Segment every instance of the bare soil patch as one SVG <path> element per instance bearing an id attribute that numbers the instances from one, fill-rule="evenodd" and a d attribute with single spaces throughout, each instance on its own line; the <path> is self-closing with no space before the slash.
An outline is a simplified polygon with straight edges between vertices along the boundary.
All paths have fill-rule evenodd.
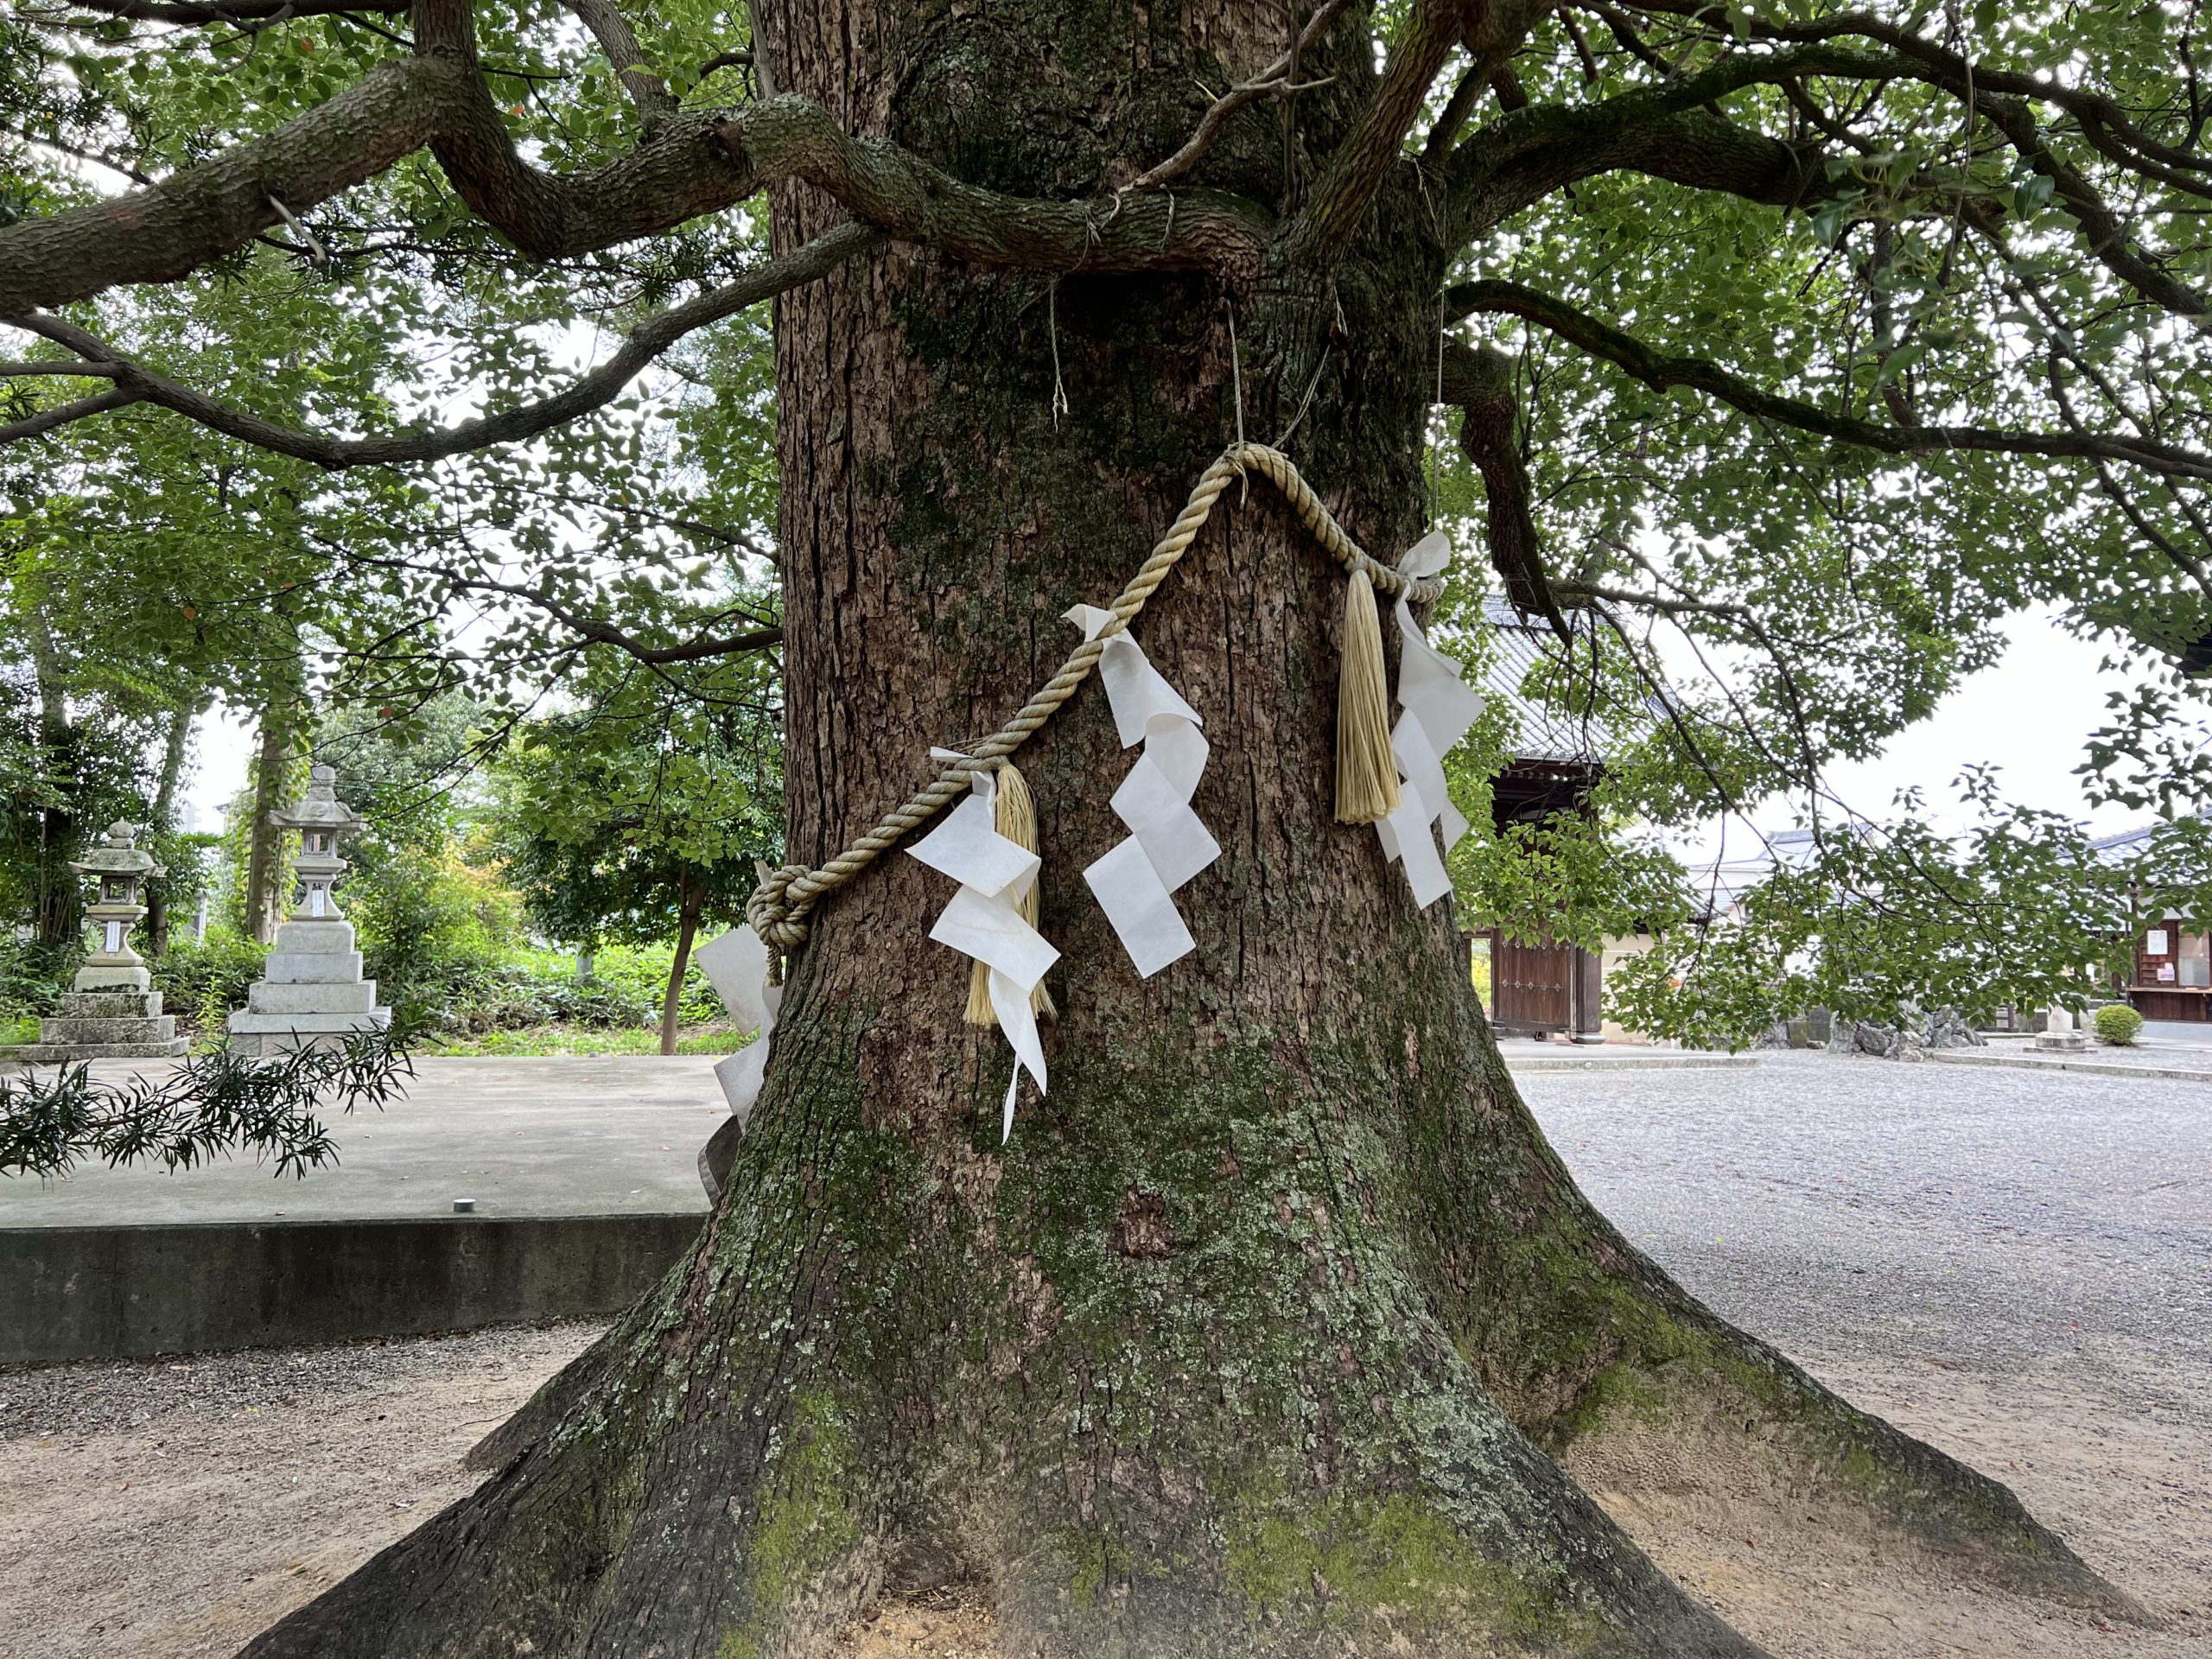
<path id="1" fill-rule="evenodd" d="M 470 1490 L 482 1477 L 461 1468 L 464 1452 L 599 1332 L 594 1323 L 341 1346 L 0 1370 L 0 1655 L 8 1659 L 161 1659 L 230 1655 L 257 1632 Z"/>
<path id="2" fill-rule="evenodd" d="M 2006 1484 L 2088 1564 L 2143 1603 L 2162 1624 L 2151 1630 L 1963 1585 L 1916 1550 L 1853 1525 L 1777 1528 L 1770 1506 L 1726 1504 L 1704 1497 L 1598 1496 L 1664 1570 L 1781 1659 L 2064 1659 L 2091 1654 L 2141 1659 L 2204 1659 L 2212 1653 L 2212 1412 L 2176 1387 L 2177 1378 L 2114 1353 L 2094 1382 L 2077 1361 L 2032 1375 L 1997 1376 L 1916 1358 L 1831 1357 L 1807 1366 L 1853 1402 Z"/>
<path id="3" fill-rule="evenodd" d="M 7 1659 L 165 1659 L 225 1655 L 469 1489 L 480 1478 L 461 1465 L 468 1447 L 597 1334 L 593 1324 L 309 1350 L 0 1371 L 0 1656 Z M 2002 1377 L 1910 1358 L 1815 1357 L 1810 1368 L 1852 1399 L 2004 1480 L 2096 1567 L 2140 1598 L 2165 1622 L 2157 1631 L 2115 1625 L 1957 1586 L 1909 1556 L 1837 1535 L 1762 1536 L 1722 1509 L 1698 1500 L 1613 1500 L 1616 1515 L 1665 1567 L 1780 1659 L 2066 1659 L 2088 1653 L 2138 1659 L 2212 1659 L 2212 1421 L 2170 1373 L 2118 1353 L 2097 1366 Z M 894 1659 L 921 1653 L 980 1659 L 995 1650 L 988 1601 L 957 1592 L 874 1608 L 838 1640 L 837 1659 Z"/>

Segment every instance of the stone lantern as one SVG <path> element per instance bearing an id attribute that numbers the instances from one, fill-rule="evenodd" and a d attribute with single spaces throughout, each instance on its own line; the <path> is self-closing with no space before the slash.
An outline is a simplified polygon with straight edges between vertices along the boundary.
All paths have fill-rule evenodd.
<path id="1" fill-rule="evenodd" d="M 175 1058 L 186 1054 L 188 1043 L 175 1033 L 175 1017 L 162 1014 L 162 994 L 151 990 L 149 971 L 130 942 L 130 930 L 147 914 L 142 889 L 144 880 L 166 874 L 148 852 L 135 847 L 136 825 L 121 821 L 109 826 L 105 841 L 71 867 L 98 882 L 98 892 L 86 915 L 95 931 L 95 949 L 80 967 L 57 1015 L 41 1020 L 40 1041 L 19 1051 L 21 1058 L 33 1064 L 66 1064 L 97 1058 Z"/>
<path id="2" fill-rule="evenodd" d="M 143 990 L 150 981 L 143 960 L 130 944 L 130 931 L 148 913 L 141 889 L 145 880 L 167 874 L 149 853 L 134 846 L 137 826 L 120 821 L 108 827 L 105 842 L 70 868 L 98 882 L 98 893 L 85 913 L 97 932 L 96 947 L 84 968 L 99 970 L 101 986 L 112 985 Z M 76 989 L 87 989 L 82 971 Z"/>
<path id="3" fill-rule="evenodd" d="M 326 765 L 313 767 L 307 798 L 289 810 L 271 813 L 271 822 L 279 828 L 301 831 L 302 842 L 294 866 L 302 890 L 294 918 L 302 920 L 343 919 L 332 889 L 350 865 L 337 853 L 340 837 L 359 831 L 366 823 L 349 804 L 338 801 L 334 793 L 335 771 Z"/>
<path id="4" fill-rule="evenodd" d="M 391 1009 L 376 1004 L 376 981 L 364 979 L 353 925 L 340 912 L 333 889 L 349 865 L 338 851 L 340 837 L 363 830 L 366 821 L 334 795 L 335 770 L 319 765 L 312 769 L 307 798 L 270 817 L 276 827 L 298 831 L 303 839 L 294 865 L 302 888 L 298 906 L 276 928 L 262 979 L 250 987 L 246 1008 L 233 1013 L 227 1020 L 233 1052 L 264 1057 L 303 1048 L 340 1046 L 353 1034 L 390 1026 Z"/>

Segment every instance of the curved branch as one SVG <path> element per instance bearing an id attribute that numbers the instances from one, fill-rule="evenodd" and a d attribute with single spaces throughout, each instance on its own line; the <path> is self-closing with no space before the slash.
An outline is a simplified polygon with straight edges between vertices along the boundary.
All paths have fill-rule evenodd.
<path id="1" fill-rule="evenodd" d="M 2045 102 L 2077 118 L 2085 143 L 2114 163 L 2202 196 L 2205 187 L 2172 177 L 2173 168 L 2212 172 L 2212 160 L 2158 143 L 2138 129 L 2116 99 L 2065 87 L 2035 75 L 1989 68 L 1897 25 L 1864 14 L 1847 14 L 1807 22 L 1778 24 L 1744 14 L 1730 14 L 1754 36 L 1788 44 L 1785 51 L 1754 55 L 1734 53 L 1680 86 L 1724 78 L 1740 85 L 1778 80 L 1774 66 L 1789 66 L 1789 75 L 1810 73 L 1866 80 L 1910 79 L 1948 92 L 1992 124 L 2027 164 L 2052 182 L 2056 196 L 2080 222 L 2089 252 L 2117 276 L 2158 304 L 2202 326 L 2212 326 L 2212 298 L 2176 277 L 2134 245 L 2126 224 L 2087 178 L 2051 151 L 2029 105 Z M 1639 0 L 1645 10 L 1699 18 L 1714 14 L 1709 0 Z M 1833 60 L 1821 55 L 1847 36 L 1872 41 L 1889 49 L 1876 53 L 1846 48 Z"/>
<path id="2" fill-rule="evenodd" d="M 1272 218 L 1254 204 L 1212 191 L 1103 204 L 1012 197 L 970 185 L 890 143 L 847 135 L 817 104 L 784 96 L 734 114 L 679 115 L 660 123 L 635 149 L 605 165 L 566 176 L 540 171 L 516 154 L 497 107 L 467 52 L 435 46 L 423 57 L 386 60 L 346 92 L 266 135 L 142 192 L 0 230 L 0 315 L 18 315 L 92 297 L 116 285 L 177 280 L 281 221 L 280 198 L 294 215 L 384 170 L 429 142 L 464 201 L 525 255 L 543 261 L 598 251 L 729 206 L 783 177 L 809 180 L 890 234 L 979 263 L 1058 271 L 1211 270 L 1234 279 L 1254 272 Z M 435 39 L 435 10 L 417 7 L 418 34 Z"/>
<path id="3" fill-rule="evenodd" d="M 779 626 L 767 626 L 739 634 L 664 646 L 652 645 L 611 623 L 579 613 L 538 588 L 485 578 L 469 577 L 409 562 L 356 556 L 354 563 L 372 568 L 408 571 L 427 575 L 459 590 L 495 594 L 524 600 L 590 643 L 610 645 L 647 666 L 657 667 L 771 649 L 783 643 L 785 631 Z"/>
<path id="4" fill-rule="evenodd" d="M 762 180 L 798 177 L 823 189 L 856 215 L 898 239 L 921 244 L 974 263 L 1045 271 L 1116 272 L 1207 270 L 1236 282 L 1256 273 L 1273 218 L 1246 199 L 1215 191 L 1127 197 L 1109 203 L 1009 197 L 968 183 L 892 143 L 847 134 L 820 105 L 785 94 L 724 118 L 719 129 L 722 143 Z"/>
<path id="5" fill-rule="evenodd" d="M 448 115 L 458 81 L 449 66 L 423 59 L 387 59 L 334 99 L 263 136 L 145 189 L 51 216 L 23 219 L 0 232 L 0 315 L 86 300 L 118 285 L 176 281 L 282 221 L 274 200 L 280 196 L 296 213 L 379 175 L 426 142 Z"/>
<path id="6" fill-rule="evenodd" d="M 143 401 L 137 393 L 117 389 L 43 410 L 37 414 L 0 427 L 0 445 L 33 439 L 67 424 Z"/>
<path id="7" fill-rule="evenodd" d="M 1568 184 L 1605 172 L 1630 170 L 1698 188 L 1722 191 L 1770 206 L 1797 207 L 1853 185 L 1823 179 L 1821 147 L 1789 143 L 1732 123 L 1717 111 L 1717 99 L 1756 85 L 1786 85 L 1807 75 L 1864 79 L 1889 72 L 1887 57 L 1838 43 L 1814 42 L 1770 53 L 1729 54 L 1702 71 L 1582 106 L 1536 105 L 1508 113 L 1478 130 L 1451 154 L 1447 168 L 1456 238 L 1464 241 Z"/>
<path id="8" fill-rule="evenodd" d="M 1494 348 L 1478 349 L 1447 336 L 1440 363 L 1441 401 L 1463 410 L 1459 446 L 1484 478 L 1490 557 L 1513 603 L 1523 613 L 1542 616 L 1562 641 L 1572 639 L 1543 564 L 1530 503 L 1531 489 L 1519 446 L 1520 410 L 1513 389 L 1511 364 Z"/>
<path id="9" fill-rule="evenodd" d="M 2140 129 L 2116 98 L 2090 90 L 2067 86 L 2037 75 L 1995 68 L 1967 57 L 1897 24 L 1866 13 L 1845 13 L 1814 21 L 1780 24 L 1743 10 L 1726 14 L 1730 25 L 1740 24 L 1752 37 L 1788 41 L 1818 41 L 1851 35 L 1876 41 L 1910 61 L 1911 78 L 1939 85 L 1963 98 L 1967 91 L 2045 102 L 2082 120 L 2087 140 L 2117 161 L 2140 156 L 2176 168 L 2212 173 L 2212 156 L 2158 142 Z M 1720 16 L 1711 0 L 1637 0 L 1637 10 L 1698 19 Z M 2106 143 L 2120 147 L 2105 151 Z"/>
<path id="10" fill-rule="evenodd" d="M 1838 441 L 1894 454 L 1967 451 L 2057 459 L 2108 459 L 2167 475 L 2212 480 L 2212 455 L 2152 439 L 2082 432 L 2043 434 L 1962 426 L 1895 427 L 1832 413 L 1816 405 L 1773 394 L 1705 359 L 1662 353 L 1557 299 L 1512 282 L 1484 280 L 1454 285 L 1446 295 L 1447 320 L 1483 313 L 1516 315 L 1535 323 L 1591 355 L 1610 362 L 1657 391 L 1680 386 L 1694 389 L 1753 416 Z"/>
<path id="11" fill-rule="evenodd" d="M 1334 264 L 1350 246 L 1382 181 L 1400 156 L 1402 146 L 1425 105 L 1428 90 L 1464 33 L 1460 0 L 1415 0 L 1399 42 L 1391 53 L 1380 83 L 1315 182 L 1292 245 L 1294 256 L 1309 264 Z M 1535 10 L 1533 0 L 1502 0 L 1494 10 L 1515 14 Z"/>
<path id="12" fill-rule="evenodd" d="M 29 330 L 85 356 L 116 378 L 120 401 L 154 403 L 250 444 L 332 468 L 425 461 L 524 439 L 576 418 L 612 401 L 651 362 L 683 336 L 796 286 L 817 279 L 848 259 L 882 245 L 884 236 L 868 226 L 848 224 L 786 255 L 765 264 L 737 281 L 659 313 L 638 326 L 610 359 L 550 397 L 429 433 L 342 440 L 289 428 L 218 402 L 124 359 L 86 331 L 45 314 L 0 318 L 0 324 Z"/>
<path id="13" fill-rule="evenodd" d="M 1295 83 L 1292 79 L 1296 63 L 1315 46 L 1349 3 L 1349 0 L 1325 0 L 1306 22 L 1293 46 L 1257 74 L 1232 87 L 1209 107 L 1188 141 L 1169 157 L 1146 171 L 1124 188 L 1130 193 L 1157 188 L 1185 174 L 1211 149 L 1230 116 L 1261 99 L 1280 99 L 1327 84 L 1325 79 Z"/>

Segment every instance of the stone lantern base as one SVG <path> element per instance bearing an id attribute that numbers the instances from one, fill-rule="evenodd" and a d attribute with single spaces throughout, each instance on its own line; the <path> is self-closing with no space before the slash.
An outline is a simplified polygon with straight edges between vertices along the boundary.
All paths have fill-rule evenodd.
<path id="1" fill-rule="evenodd" d="M 376 982 L 362 978 L 362 962 L 350 920 L 294 918 L 279 923 L 262 978 L 249 988 L 247 1007 L 229 1016 L 232 1051 L 251 1057 L 273 1056 L 308 1048 L 340 1049 L 348 1036 L 390 1026 L 391 1008 L 376 1005 Z"/>
<path id="2" fill-rule="evenodd" d="M 162 995 L 149 988 L 147 969 L 88 965 L 77 975 L 74 989 L 62 996 L 58 1014 L 41 1020 L 39 1042 L 17 1048 L 15 1057 L 27 1064 L 58 1065 L 99 1059 L 181 1058 L 188 1053 L 188 1040 L 175 1034 L 175 1016 L 162 1014 Z"/>

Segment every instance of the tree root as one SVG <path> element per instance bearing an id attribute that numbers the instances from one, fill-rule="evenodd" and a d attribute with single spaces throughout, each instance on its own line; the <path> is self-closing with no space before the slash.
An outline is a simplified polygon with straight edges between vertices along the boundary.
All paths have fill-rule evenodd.
<path id="1" fill-rule="evenodd" d="M 1526 1135 L 1485 1136 L 1491 1145 L 1527 1147 L 1530 1156 L 1510 1185 L 1552 1224 L 1464 1238 L 1457 1259 L 1461 1348 L 1511 1419 L 1588 1491 L 1631 1500 L 1644 1497 L 1706 1499 L 1737 1507 L 1771 1529 L 1844 1532 L 1925 1553 L 1952 1575 L 2146 1625 L 2157 1621 L 2138 1600 L 2089 1568 L 2003 1485 L 1847 1402 L 1775 1350 L 1729 1324 L 1681 1288 L 1584 1201 L 1521 1104 L 1500 1062 L 1492 1082 L 1496 1105 L 1523 1120 Z"/>

